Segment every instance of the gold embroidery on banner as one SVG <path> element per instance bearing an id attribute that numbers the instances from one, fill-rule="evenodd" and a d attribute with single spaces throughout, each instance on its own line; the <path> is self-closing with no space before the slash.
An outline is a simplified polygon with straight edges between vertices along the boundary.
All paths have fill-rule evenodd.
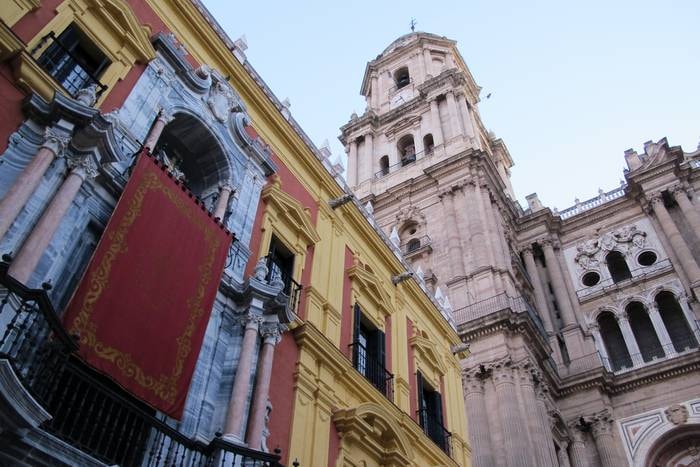
<path id="1" fill-rule="evenodd" d="M 174 190 L 177 187 L 169 187 L 163 184 L 156 174 L 151 172 L 145 174 L 128 205 L 127 210 L 116 229 L 107 235 L 108 245 L 100 262 L 88 278 L 89 288 L 83 299 L 78 313 L 72 324 L 70 332 L 79 334 L 81 346 L 88 347 L 100 358 L 112 363 L 127 377 L 135 381 L 139 386 L 152 392 L 160 399 L 170 404 L 174 404 L 177 393 L 177 383 L 183 371 L 185 361 L 191 352 L 191 339 L 198 321 L 205 312 L 202 302 L 212 277 L 212 271 L 221 243 L 221 239 L 210 230 L 206 224 L 197 222 L 194 215 L 200 208 L 193 203 L 181 199 Z M 147 375 L 133 360 L 132 356 L 98 340 L 96 324 L 91 319 L 95 305 L 107 285 L 115 258 L 128 251 L 126 239 L 129 230 L 141 213 L 145 195 L 152 190 L 161 191 L 186 218 L 202 231 L 208 249 L 206 259 L 198 268 L 200 276 L 195 294 L 186 301 L 189 314 L 187 323 L 181 335 L 176 338 L 177 346 L 174 369 L 170 375 L 161 374 L 157 376 Z"/>

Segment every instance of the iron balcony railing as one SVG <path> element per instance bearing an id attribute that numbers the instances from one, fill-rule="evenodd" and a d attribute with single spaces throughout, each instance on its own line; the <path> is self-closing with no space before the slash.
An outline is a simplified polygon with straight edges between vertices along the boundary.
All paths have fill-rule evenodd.
<path id="1" fill-rule="evenodd" d="M 454 311 L 454 318 L 457 325 L 463 324 L 490 314 L 509 309 L 514 313 L 524 313 L 529 316 L 542 336 L 547 340 L 547 335 L 540 317 L 533 307 L 523 296 L 511 297 L 504 293 L 501 294 L 482 300 L 458 309 Z"/>
<path id="2" fill-rule="evenodd" d="M 154 411 L 85 365 L 76 355 L 77 345 L 61 325 L 45 290 L 29 289 L 8 275 L 8 263 L 3 261 L 0 266 L 0 359 L 7 360 L 24 387 L 52 417 L 40 427 L 87 454 L 105 463 L 127 466 L 204 465 L 235 465 L 281 467 L 279 455 L 254 450 L 229 443 L 218 436 L 207 444 L 191 439 L 157 418 Z"/>
<path id="3" fill-rule="evenodd" d="M 93 84 L 97 87 L 96 95 L 99 97 L 108 87 L 99 81 L 98 77 L 89 71 L 89 67 L 85 65 L 84 61 L 76 55 L 68 48 L 55 36 L 54 32 L 48 32 L 31 51 L 31 55 L 34 56 L 38 50 L 45 50 L 50 52 L 49 49 L 43 49 L 48 42 L 50 47 L 56 47 L 55 51 L 60 53 L 43 53 L 40 57 L 35 57 L 40 66 L 46 70 L 72 97 L 75 97 L 79 91 Z"/>
<path id="4" fill-rule="evenodd" d="M 355 340 L 349 347 L 353 360 L 353 365 L 357 371 L 361 374 L 390 401 L 393 401 L 393 384 L 394 378 L 393 374 L 386 370 L 384 363 L 378 359 L 361 344 Z"/>
<path id="5" fill-rule="evenodd" d="M 408 256 L 419 251 L 424 248 L 428 247 L 432 245 L 432 241 L 428 234 L 420 237 L 412 238 L 400 246 L 401 251 L 404 256 Z"/>
<path id="6" fill-rule="evenodd" d="M 302 285 L 295 281 L 289 272 L 285 271 L 276 264 L 272 256 L 268 255 L 264 259 L 268 269 L 268 274 L 266 278 L 267 282 L 271 282 L 278 277 L 284 284 L 283 293 L 289 297 L 288 306 L 292 312 L 296 313 L 298 309 L 299 303 L 301 297 Z"/>
<path id="7" fill-rule="evenodd" d="M 670 270 L 673 266 L 669 258 L 657 261 L 649 266 L 639 266 L 630 270 L 630 276 L 621 280 L 615 281 L 610 277 L 600 281 L 594 285 L 590 286 L 584 286 L 576 291 L 577 299 L 583 300 L 600 292 L 605 291 L 635 283 L 640 280 L 644 280 L 657 274 Z M 600 271 L 590 271 L 598 273 Z M 605 264 L 600 266 L 604 268 Z"/>
<path id="8" fill-rule="evenodd" d="M 443 426 L 441 421 L 436 418 L 429 412 L 427 408 L 417 411 L 419 423 L 425 434 L 443 450 L 447 455 L 451 457 L 451 432 L 449 431 Z"/>
<path id="9" fill-rule="evenodd" d="M 685 338 L 677 339 L 671 343 L 663 345 L 648 345 L 640 346 L 640 352 L 631 354 L 625 352 L 609 353 L 607 358 L 601 357 L 601 358 L 607 370 L 617 373 L 630 371 L 639 368 L 664 360 L 689 353 L 698 349 L 698 342 L 695 336 L 691 335 Z"/>
<path id="10" fill-rule="evenodd" d="M 434 148 L 432 148 L 412 155 L 404 157 L 398 162 L 390 166 L 383 168 L 379 171 L 374 174 L 374 178 L 377 179 L 381 178 L 399 170 L 403 167 L 411 164 L 416 162 L 424 157 L 432 155 L 434 152 Z"/>

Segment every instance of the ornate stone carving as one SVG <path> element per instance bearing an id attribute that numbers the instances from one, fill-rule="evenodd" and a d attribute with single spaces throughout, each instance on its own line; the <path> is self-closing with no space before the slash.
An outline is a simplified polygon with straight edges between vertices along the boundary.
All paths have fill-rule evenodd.
<path id="1" fill-rule="evenodd" d="M 686 424 L 689 414 L 688 410 L 685 406 L 678 404 L 674 404 L 666 409 L 664 412 L 669 421 L 676 425 Z"/>
<path id="2" fill-rule="evenodd" d="M 207 101 L 207 103 L 213 116 L 222 123 L 227 121 L 231 112 L 243 110 L 239 100 L 231 88 L 228 83 L 212 74 L 213 81 Z"/>
<path id="3" fill-rule="evenodd" d="M 639 229 L 634 225 L 622 227 L 611 232 L 602 235 L 587 239 L 576 246 L 577 252 L 574 259 L 580 268 L 586 270 L 597 266 L 604 261 L 604 256 L 610 251 L 616 249 L 621 250 L 624 252 L 632 250 L 644 248 L 646 240 L 647 233 Z"/>
<path id="4" fill-rule="evenodd" d="M 92 157 L 88 156 L 79 156 L 77 157 L 70 157 L 66 160 L 68 168 L 70 169 L 71 173 L 76 174 L 84 180 L 95 177 L 99 171 L 96 163 Z"/>
<path id="5" fill-rule="evenodd" d="M 253 329 L 257 330 L 262 322 L 263 320 L 261 316 L 252 312 L 248 312 L 248 313 L 240 318 L 240 322 L 243 327 L 247 329 Z"/>
<path id="6" fill-rule="evenodd" d="M 97 85 L 93 83 L 83 88 L 78 91 L 75 97 L 76 100 L 86 106 L 91 107 L 96 103 L 97 99 Z"/>
<path id="7" fill-rule="evenodd" d="M 286 326 L 279 323 L 280 322 L 267 322 L 263 323 L 260 327 L 260 333 L 263 339 L 264 343 L 270 343 L 275 345 L 281 341 L 281 334 L 286 330 Z"/>
<path id="8" fill-rule="evenodd" d="M 53 129 L 49 127 L 47 127 L 44 132 L 44 141 L 40 147 L 48 149 L 51 151 L 58 157 L 62 157 L 70 138 L 64 134 L 60 133 Z"/>
<path id="9" fill-rule="evenodd" d="M 254 268 L 254 272 L 253 274 L 256 279 L 261 282 L 265 280 L 269 271 L 267 265 L 265 258 L 260 258 L 256 264 Z"/>
<path id="10" fill-rule="evenodd" d="M 475 393 L 479 394 L 483 394 L 484 390 L 483 380 L 475 375 L 471 374 L 466 374 L 462 377 L 464 393 L 465 397 L 470 394 Z"/>
<path id="11" fill-rule="evenodd" d="M 595 439 L 599 437 L 599 436 L 610 435 L 612 434 L 612 430 L 613 420 L 609 410 L 604 410 L 593 415 L 591 422 L 592 433 Z"/>

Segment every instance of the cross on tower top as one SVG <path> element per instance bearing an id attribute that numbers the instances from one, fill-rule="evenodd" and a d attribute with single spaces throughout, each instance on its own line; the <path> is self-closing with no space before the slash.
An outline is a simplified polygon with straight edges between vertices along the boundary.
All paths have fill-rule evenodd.
<path id="1" fill-rule="evenodd" d="M 412 18 L 410 22 L 410 27 L 412 32 L 415 32 L 415 27 L 417 23 L 415 19 L 416 18 Z"/>

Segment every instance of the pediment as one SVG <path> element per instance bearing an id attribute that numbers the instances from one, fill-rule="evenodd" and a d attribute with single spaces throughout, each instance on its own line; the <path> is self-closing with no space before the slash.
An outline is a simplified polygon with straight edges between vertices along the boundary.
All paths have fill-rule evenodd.
<path id="1" fill-rule="evenodd" d="M 347 270 L 348 275 L 352 281 L 356 284 L 359 289 L 363 291 L 368 298 L 373 301 L 376 306 L 386 315 L 391 314 L 392 310 L 391 302 L 391 298 L 385 290 L 375 273 L 366 270 L 361 264 L 357 263 Z"/>
<path id="2" fill-rule="evenodd" d="M 261 199 L 275 210 L 278 218 L 287 223 L 289 227 L 293 228 L 303 239 L 307 246 L 314 244 L 320 241 L 320 237 L 311 222 L 309 212 L 293 197 L 281 190 L 281 185 L 278 176 L 274 175 L 272 181 L 262 190 Z"/>
<path id="3" fill-rule="evenodd" d="M 427 338 L 420 335 L 415 335 L 409 339 L 409 343 L 420 355 L 423 361 L 432 366 L 434 370 L 443 375 L 447 372 L 447 368 L 443 360 L 434 343 Z"/>
<path id="4" fill-rule="evenodd" d="M 90 0 L 89 5 L 94 10 L 94 14 L 102 18 L 117 33 L 123 36 L 129 43 L 136 54 L 137 58 L 144 63 L 146 63 L 155 58 L 155 50 L 150 40 L 150 28 L 141 24 L 129 4 L 124 0 Z"/>

